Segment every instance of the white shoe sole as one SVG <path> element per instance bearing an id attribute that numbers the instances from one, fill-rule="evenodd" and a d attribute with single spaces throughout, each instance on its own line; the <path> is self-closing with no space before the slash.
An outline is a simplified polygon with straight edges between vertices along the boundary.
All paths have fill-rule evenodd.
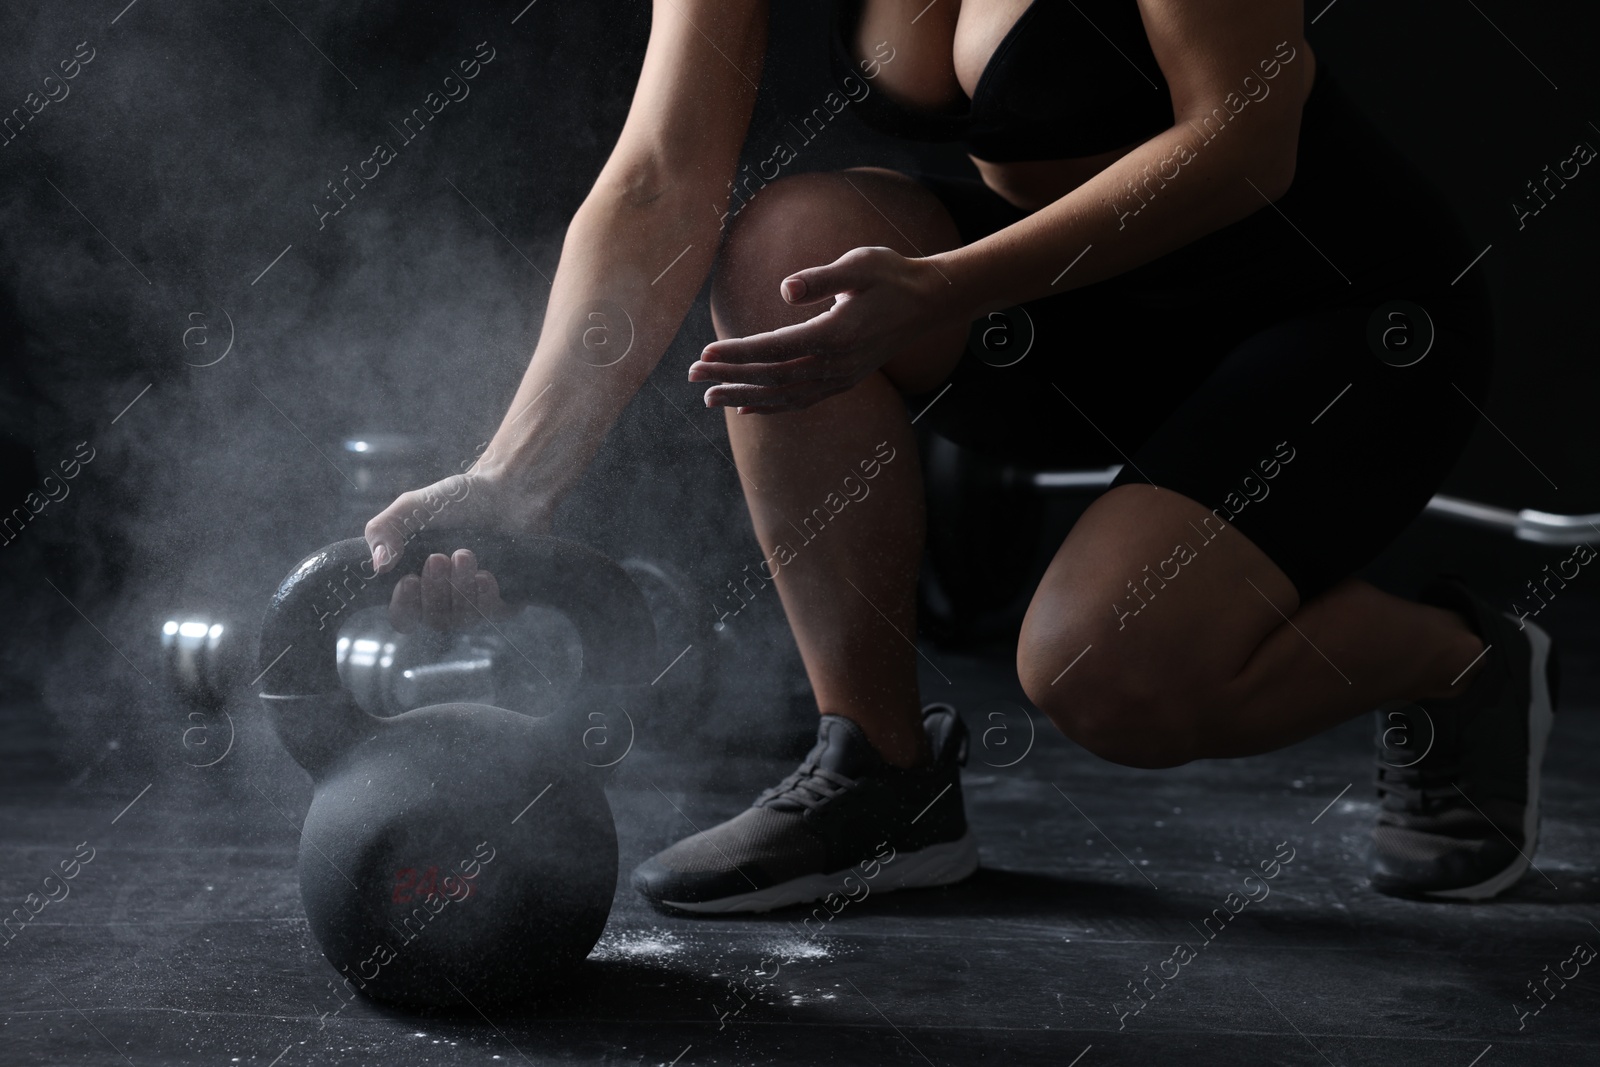
<path id="1" fill-rule="evenodd" d="M 860 885 L 866 885 L 872 893 L 891 892 L 898 889 L 930 887 L 951 884 L 965 879 L 978 868 L 978 853 L 975 839 L 969 829 L 958 841 L 931 846 L 914 852 L 898 854 L 888 862 L 880 864 L 877 876 L 869 878 L 852 867 L 828 874 L 811 874 L 761 890 L 701 902 L 661 901 L 665 906 L 693 913 L 715 914 L 770 911 L 778 908 L 821 900 L 833 893 L 848 899 L 865 899 L 858 896 Z M 846 879 L 853 879 L 856 887 L 846 885 Z"/>
<path id="2" fill-rule="evenodd" d="M 1540 800 L 1542 764 L 1553 722 L 1554 708 L 1548 685 L 1547 666 L 1552 642 L 1548 634 L 1531 621 L 1524 626 L 1532 648 L 1531 665 L 1527 779 L 1528 785 L 1528 802 L 1525 808 L 1522 837 L 1524 843 L 1515 862 L 1492 877 L 1476 885 L 1449 890 L 1426 892 L 1425 896 L 1436 899 L 1481 900 L 1496 896 L 1519 880 L 1532 865 L 1531 857 L 1536 853 L 1540 828 Z M 1517 616 L 1507 614 L 1512 621 L 1520 621 Z"/>

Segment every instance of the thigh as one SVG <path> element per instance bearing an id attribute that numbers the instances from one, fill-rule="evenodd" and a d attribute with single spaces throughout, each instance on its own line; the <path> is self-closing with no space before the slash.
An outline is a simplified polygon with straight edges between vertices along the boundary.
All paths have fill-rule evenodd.
<path id="1" fill-rule="evenodd" d="M 1074 691 L 1116 694 L 1126 705 L 1168 706 L 1221 689 L 1265 638 L 1299 608 L 1369 562 L 1420 512 L 1457 459 L 1476 421 L 1489 373 L 1488 325 L 1471 310 L 1440 303 L 1428 354 L 1416 362 L 1383 358 L 1368 341 L 1368 328 L 1384 305 L 1358 305 L 1302 315 L 1271 325 L 1242 341 L 1129 455 L 1113 486 L 1090 506 L 1060 548 L 1030 606 L 1019 651 L 1019 670 L 1031 696 L 1057 692 L 1059 675 L 1071 665 Z"/>
<path id="2" fill-rule="evenodd" d="M 1169 731 L 1198 728 L 1203 719 L 1188 712 L 1222 690 L 1261 642 L 1298 608 L 1291 579 L 1264 551 L 1236 529 L 1207 527 L 1212 514 L 1202 503 L 1162 486 L 1134 484 L 1110 488 L 1084 512 L 1056 553 L 1030 605 L 1019 640 L 1018 672 L 1028 696 L 1066 729 L 1063 707 L 1089 701 L 1096 707 L 1065 707 L 1068 718 L 1094 726 L 1097 717 L 1126 718 Z M 1170 738 L 1182 751 L 1196 751 L 1198 739 Z"/>

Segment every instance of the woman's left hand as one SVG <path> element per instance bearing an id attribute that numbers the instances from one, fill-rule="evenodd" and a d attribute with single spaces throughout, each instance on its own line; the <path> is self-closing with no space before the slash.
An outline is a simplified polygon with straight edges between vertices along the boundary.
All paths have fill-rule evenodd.
<path id="1" fill-rule="evenodd" d="M 951 303 L 943 292 L 949 284 L 929 260 L 907 258 L 884 246 L 853 248 L 830 264 L 799 271 L 782 280 L 779 293 L 791 305 L 802 306 L 835 297 L 834 306 L 804 322 L 741 338 L 720 339 L 709 344 L 689 370 L 689 381 L 717 382 L 704 394 L 707 407 L 734 407 L 741 415 L 799 411 L 835 394 L 850 389 L 922 335 L 954 325 Z"/>

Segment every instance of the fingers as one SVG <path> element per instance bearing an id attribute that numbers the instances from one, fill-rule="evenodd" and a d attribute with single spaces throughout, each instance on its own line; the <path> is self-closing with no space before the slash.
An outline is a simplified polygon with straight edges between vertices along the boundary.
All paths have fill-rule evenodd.
<path id="1" fill-rule="evenodd" d="M 791 386 L 773 387 L 742 385 L 718 386 L 707 392 L 707 405 L 713 407 L 733 407 L 744 413 L 744 409 L 755 409 L 763 413 L 801 410 L 844 390 L 847 384 L 831 381 Z"/>
<path id="2" fill-rule="evenodd" d="M 805 305 L 869 285 L 881 276 L 885 268 L 883 252 L 899 259 L 898 253 L 881 246 L 865 246 L 849 250 L 830 264 L 804 269 L 788 276 L 780 284 L 780 294 L 790 305 Z"/>
<path id="3" fill-rule="evenodd" d="M 402 495 L 366 524 L 364 536 L 372 555 L 371 563 L 375 573 L 383 573 L 393 568 L 404 552 L 407 536 L 404 520 L 417 508 L 413 499 L 417 494 L 409 492 Z"/>
<path id="4" fill-rule="evenodd" d="M 421 601 L 423 621 L 432 629 L 443 630 L 448 628 L 450 621 L 451 602 L 453 594 L 450 584 L 452 565 L 449 557 L 436 553 L 429 556 L 424 564 L 421 579 Z"/>
<path id="5" fill-rule="evenodd" d="M 702 352 L 702 359 L 691 366 L 688 380 L 716 382 L 703 396 L 707 407 L 768 404 L 775 401 L 787 404 L 798 402 L 801 408 L 839 390 L 839 360 L 848 360 L 849 349 L 837 336 L 838 331 L 831 325 L 814 326 L 835 313 L 828 311 L 803 324 L 745 338 L 715 341 Z"/>
<path id="6" fill-rule="evenodd" d="M 398 497 L 386 508 L 366 524 L 364 537 L 372 554 L 372 565 L 375 573 L 383 573 L 393 568 L 403 554 L 407 538 L 405 519 L 412 516 L 419 506 L 416 492 L 408 492 Z"/>
<path id="7" fill-rule="evenodd" d="M 466 628 L 484 621 L 494 621 L 510 615 L 510 609 L 501 598 L 497 581 L 490 572 L 479 569 L 474 555 L 470 550 L 460 549 L 450 556 L 431 554 L 424 563 L 421 576 L 409 575 L 398 580 L 391 598 L 390 611 L 391 624 L 400 632 L 409 633 L 420 623 L 440 632 Z"/>
<path id="8" fill-rule="evenodd" d="M 453 628 L 464 628 L 484 617 L 477 605 L 477 592 L 476 577 L 478 569 L 473 553 L 465 549 L 458 549 L 451 558 L 452 570 L 451 576 L 450 623 Z"/>
<path id="9" fill-rule="evenodd" d="M 469 627 L 483 620 L 498 621 L 512 613 L 501 597 L 497 581 L 491 573 L 477 568 L 475 559 L 469 550 L 459 550 L 450 557 L 435 553 L 425 561 L 422 575 L 406 575 L 395 584 L 390 603 L 390 622 L 399 633 L 411 633 L 422 623 L 439 632 Z"/>
<path id="10" fill-rule="evenodd" d="M 417 532 L 430 526 L 459 525 L 463 518 L 458 507 L 468 498 L 473 483 L 462 475 L 454 475 L 423 489 L 405 492 L 365 525 L 364 537 L 372 554 L 372 565 L 377 574 L 391 570 L 403 555 L 407 541 Z"/>
<path id="11" fill-rule="evenodd" d="M 394 530 L 387 511 L 368 522 L 364 532 L 364 536 L 371 553 L 371 564 L 375 573 L 383 573 L 395 565 L 403 551 L 405 540 L 402 530 Z"/>
<path id="12" fill-rule="evenodd" d="M 422 619 L 421 589 L 423 584 L 417 575 L 407 575 L 396 583 L 391 597 L 390 612 L 391 625 L 400 633 L 411 633 Z"/>
<path id="13" fill-rule="evenodd" d="M 726 363 L 739 364 L 780 363 L 836 348 L 844 338 L 840 335 L 837 305 L 803 322 L 742 338 L 730 338 L 713 341 L 702 349 L 699 363 Z M 690 380 L 699 380 L 691 373 Z"/>
<path id="14" fill-rule="evenodd" d="M 474 554 L 468 549 L 458 549 L 450 557 L 438 553 L 429 556 L 423 568 L 421 597 L 424 621 L 433 629 L 441 631 L 461 629 L 471 625 L 483 617 L 477 606 L 477 566 Z"/>
<path id="15" fill-rule="evenodd" d="M 689 380 L 758 385 L 780 385 L 816 380 L 824 376 L 826 369 L 816 356 L 805 356 L 800 358 L 778 363 L 756 363 L 744 364 L 698 361 L 690 366 Z"/>

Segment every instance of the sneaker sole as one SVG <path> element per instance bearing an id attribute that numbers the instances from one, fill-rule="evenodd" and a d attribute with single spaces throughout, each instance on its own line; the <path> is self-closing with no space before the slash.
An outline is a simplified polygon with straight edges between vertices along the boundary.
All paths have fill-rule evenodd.
<path id="1" fill-rule="evenodd" d="M 1540 796 L 1543 760 L 1553 723 L 1554 708 L 1547 670 L 1553 643 L 1548 634 L 1535 624 L 1527 623 L 1525 627 L 1532 648 L 1531 665 L 1527 782 L 1529 801 L 1525 808 L 1523 826 L 1523 846 L 1516 861 L 1492 877 L 1476 885 L 1448 890 L 1432 891 L 1421 894 L 1431 899 L 1480 900 L 1494 897 L 1518 881 L 1532 865 L 1531 857 L 1537 850 L 1540 827 Z M 1507 614 L 1507 618 L 1518 621 L 1518 617 Z"/>
<path id="2" fill-rule="evenodd" d="M 707 901 L 691 902 L 664 900 L 659 902 L 666 907 L 699 914 L 721 914 L 739 912 L 762 912 L 823 899 L 831 893 L 849 894 L 845 880 L 852 877 L 868 881 L 873 892 L 890 892 L 900 889 L 933 887 L 958 882 L 970 876 L 979 866 L 976 840 L 969 829 L 960 839 L 900 855 L 880 866 L 878 878 L 867 880 L 849 868 L 828 874 L 810 874 L 761 890 Z"/>

